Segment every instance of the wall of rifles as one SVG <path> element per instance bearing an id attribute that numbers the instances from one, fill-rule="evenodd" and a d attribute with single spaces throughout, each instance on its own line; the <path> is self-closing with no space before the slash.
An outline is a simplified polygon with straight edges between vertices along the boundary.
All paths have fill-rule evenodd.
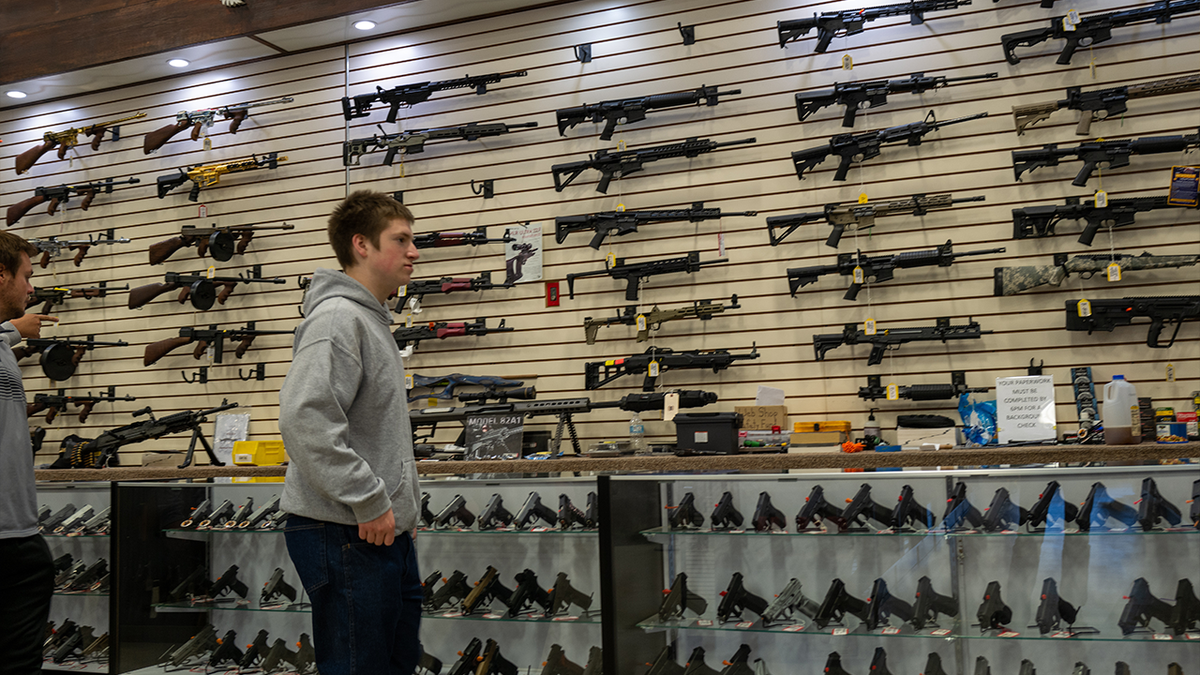
<path id="1" fill-rule="evenodd" d="M 641 378 L 629 376 L 596 391 L 584 392 L 584 363 L 641 353 L 649 346 L 760 353 L 723 371 L 681 370 L 660 377 L 660 387 L 715 390 L 720 411 L 753 403 L 760 383 L 785 390 L 792 420 L 848 419 L 859 429 L 874 406 L 886 430 L 900 411 L 955 415 L 954 402 L 862 401 L 856 393 L 872 373 L 898 385 L 948 383 L 955 369 L 974 387 L 1024 373 L 1032 358 L 1056 378 L 1060 431 L 1077 423 L 1067 368 L 1091 365 L 1098 384 L 1124 373 L 1158 404 L 1187 409 L 1191 391 L 1200 389 L 1200 321 L 1186 322 L 1171 349 L 1148 349 L 1145 324 L 1092 335 L 1064 330 L 1065 299 L 1199 294 L 1197 267 L 1131 272 L 1115 284 L 1098 275 L 1007 297 L 993 297 L 994 267 L 1050 264 L 1054 253 L 1200 254 L 1197 211 L 1177 208 L 1139 214 L 1135 224 L 1098 234 L 1091 248 L 1076 242 L 1083 222 L 1063 221 L 1054 237 L 1013 240 L 1012 209 L 1089 197 L 1100 186 L 1114 198 L 1166 195 L 1171 166 L 1198 163 L 1194 152 L 1134 156 L 1128 168 L 1102 172 L 1082 188 L 1071 185 L 1078 162 L 1040 170 L 1014 183 L 1011 151 L 1080 143 L 1074 112 L 1062 111 L 1017 136 L 1010 108 L 1059 98 L 1073 85 L 1088 90 L 1196 74 L 1200 15 L 1116 30 L 1112 40 L 1056 65 L 1061 40 L 1022 50 L 1019 65 L 1005 63 L 999 36 L 1042 26 L 1071 7 L 1042 8 L 1030 1 L 983 2 L 930 14 L 915 27 L 905 16 L 882 19 L 814 54 L 814 34 L 779 48 L 776 21 L 873 3 L 587 1 L 417 32 L 7 110 L 0 124 L 0 204 L 27 199 L 37 187 L 136 176 L 141 183 L 98 196 L 86 212 L 76 199 L 52 217 L 39 206 L 8 229 L 28 238 L 84 238 L 112 229 L 132 243 L 94 248 L 78 268 L 67 255 L 36 271 L 36 286 L 144 285 L 215 264 L 186 248 L 161 265 L 148 265 L 147 248 L 189 226 L 293 223 L 295 230 L 261 232 L 243 255 L 216 265 L 218 275 L 246 274 L 254 264 L 286 285 L 241 285 L 227 302 L 202 313 L 166 294 L 139 310 L 129 310 L 125 293 L 61 304 L 49 336 L 129 342 L 89 352 L 71 379 L 52 383 L 30 357 L 24 367 L 27 392 L 97 392 L 111 385 L 137 402 L 101 403 L 85 424 L 68 411 L 49 426 L 42 456 L 49 461 L 66 434 L 92 435 L 130 421 L 129 412 L 150 404 L 158 414 L 216 406 L 225 397 L 252 410 L 251 439 L 277 438 L 278 397 L 292 351 L 290 335 L 260 336 L 242 359 L 193 360 L 189 346 L 143 368 L 145 345 L 213 324 L 288 331 L 300 322 L 298 277 L 335 264 L 323 231 L 329 211 L 351 190 L 400 191 L 417 218 L 416 233 L 486 229 L 492 238 L 525 221 L 543 226 L 544 280 L 562 282 L 562 305 L 547 308 L 543 281 L 512 288 L 427 296 L 417 322 L 505 319 L 514 332 L 424 342 L 405 363 L 409 373 L 523 375 L 544 400 L 587 395 L 602 401 L 641 391 Z M 833 181 L 834 157 L 798 181 L 789 153 L 825 143 L 843 130 L 839 105 L 798 122 L 793 95 L 846 82 L 904 78 L 915 72 L 952 77 L 999 73 L 919 95 L 892 94 L 886 106 L 859 113 L 854 133 L 918 121 L 932 110 L 940 121 L 987 111 L 990 116 L 932 132 L 919 147 L 896 145 L 852 169 L 846 182 Z M 604 277 L 578 280 L 575 299 L 566 298 L 566 274 L 602 269 L 607 252 L 639 262 L 699 252 L 703 261 L 721 256 L 730 260 L 692 274 L 656 276 L 640 290 L 640 310 L 738 297 L 741 306 L 709 321 L 666 322 L 650 343 L 636 343 L 632 326 L 603 327 L 594 345 L 584 343 L 583 318 L 614 315 L 625 307 L 624 284 Z M 778 246 L 769 245 L 765 217 L 815 211 L 865 194 L 874 201 L 937 193 L 986 198 L 924 215 L 882 218 L 872 233 L 847 232 L 838 250 L 826 246 L 827 223 L 804 224 Z M 957 252 L 1004 247 L 1004 254 L 965 258 L 952 266 L 899 270 L 894 281 L 867 287 L 856 303 L 842 299 L 849 280 L 834 274 L 789 295 L 786 269 L 833 263 L 840 251 L 876 255 L 930 249 L 951 239 Z M 624 143 L 636 150 L 691 138 L 727 141 L 755 137 L 757 142 L 687 159 L 662 160 L 598 193 L 592 171 L 557 193 L 549 168 Z M 842 347 L 816 362 L 811 338 L 872 317 L 882 327 L 931 326 L 938 316 L 959 324 L 972 317 L 991 333 L 976 341 L 911 343 L 869 367 L 866 347 Z M 705 84 L 742 91 L 712 107 L 677 108 L 619 128 L 610 143 L 590 121 L 558 135 L 554 110 L 607 100 L 693 89 Z M 405 129 L 530 120 L 539 126 L 476 141 L 435 143 L 388 168 L 375 153 L 348 170 L 342 163 L 342 141 Z M 610 211 L 682 208 L 697 202 L 727 211 L 757 211 L 757 217 L 650 224 L 593 250 L 585 233 L 554 243 L 554 217 Z M 519 70 L 529 74 L 490 86 L 487 93 L 440 92 L 385 124 L 385 109 L 347 123 L 340 98 L 408 83 Z M 1125 116 L 1093 125 L 1092 134 L 1115 139 L 1195 133 L 1200 123 L 1200 97 L 1194 92 L 1132 101 Z M 142 135 L 174 121 L 175 112 L 287 96 L 295 102 L 256 110 L 235 135 L 223 121 L 208 130 L 211 148 L 181 132 L 154 155 L 143 154 Z M 39 141 L 43 132 L 140 112 L 148 117 L 122 125 L 122 138 L 93 150 L 83 143 L 63 161 L 48 153 L 24 176 L 13 171 L 14 157 Z M 267 154 L 288 157 L 275 169 L 227 175 L 193 204 L 183 188 L 156 199 L 155 178 L 180 168 Z M 423 250 L 416 278 L 506 276 L 502 244 Z M 584 444 L 626 435 L 627 412 L 603 410 L 575 418 Z M 675 428 L 651 413 L 646 429 L 652 442 L 669 441 Z M 1079 8 L 1085 15 L 1140 6 L 1118 0 L 1097 0 Z M 182 436 L 129 448 L 128 464 L 142 451 L 180 449 Z M 207 383 L 186 383 L 180 375 L 210 364 Z M 495 180 L 492 200 L 473 193 L 471 181 Z M 695 25 L 696 43 L 684 46 L 678 24 Z M 590 42 L 592 61 L 577 61 L 573 47 Z M 241 380 L 261 363 L 266 380 Z M 554 428 L 541 417 L 527 428 Z"/>

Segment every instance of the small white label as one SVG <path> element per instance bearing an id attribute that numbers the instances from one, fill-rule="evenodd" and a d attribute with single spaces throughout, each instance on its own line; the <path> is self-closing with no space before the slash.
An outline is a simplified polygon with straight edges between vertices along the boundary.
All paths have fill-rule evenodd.
<path id="1" fill-rule="evenodd" d="M 951 633 L 951 629 L 939 629 L 937 630 L 931 631 L 930 635 L 937 636 L 945 636 Z"/>
<path id="2" fill-rule="evenodd" d="M 648 367 L 648 376 L 652 378 L 658 377 L 660 373 L 660 368 L 659 361 L 655 360 L 656 361 L 651 361 Z"/>
<path id="3" fill-rule="evenodd" d="M 1077 312 L 1079 317 L 1090 317 L 1092 314 L 1090 303 L 1087 299 L 1081 299 L 1077 304 Z"/>
<path id="4" fill-rule="evenodd" d="M 1106 268 L 1106 277 L 1109 282 L 1116 282 L 1121 280 L 1121 269 L 1119 264 L 1114 261 L 1109 264 Z"/>
<path id="5" fill-rule="evenodd" d="M 1060 631 L 1051 635 L 1052 638 L 1071 638 L 1074 634 L 1068 631 Z"/>
<path id="6" fill-rule="evenodd" d="M 741 629 L 747 629 L 753 626 L 753 621 L 743 621 L 736 624 L 735 623 L 735 627 Z"/>
<path id="7" fill-rule="evenodd" d="M 886 388 L 886 399 L 892 401 L 899 400 L 899 396 L 898 387 L 895 383 L 889 383 Z"/>
<path id="8" fill-rule="evenodd" d="M 203 204 L 198 206 L 198 217 L 203 218 L 207 218 L 207 206 Z"/>
<path id="9" fill-rule="evenodd" d="M 664 398 L 664 421 L 672 421 L 679 411 L 679 394 L 676 392 L 670 392 Z"/>
<path id="10" fill-rule="evenodd" d="M 999 634 L 998 637 L 1005 638 L 1009 638 L 1016 637 L 1020 635 L 1020 633 L 1012 631 L 1004 631 Z"/>
<path id="11" fill-rule="evenodd" d="M 726 257 L 726 253 L 724 232 L 718 232 L 717 236 L 718 240 L 718 257 Z"/>
<path id="12" fill-rule="evenodd" d="M 564 616 L 560 617 L 555 617 L 551 620 L 556 621 L 562 621 L 562 622 L 578 620 L 579 616 Z"/>
<path id="13" fill-rule="evenodd" d="M 838 636 L 843 636 L 848 634 L 849 630 L 844 627 L 839 628 L 835 628 L 831 631 L 831 635 Z"/>
<path id="14" fill-rule="evenodd" d="M 793 625 L 786 626 L 782 629 L 784 633 L 785 632 L 798 632 L 803 631 L 805 626 L 801 624 L 795 624 Z"/>
<path id="15" fill-rule="evenodd" d="M 1081 21 L 1078 11 L 1073 9 L 1067 11 L 1065 18 L 1066 23 L 1073 25 L 1078 25 Z"/>
<path id="16" fill-rule="evenodd" d="M 885 628 L 881 631 L 881 634 L 886 635 L 893 635 L 901 633 L 899 628 L 889 626 Z"/>
<path id="17" fill-rule="evenodd" d="M 491 612 L 483 614 L 483 618 L 488 619 L 500 619 L 504 618 L 505 614 L 492 613 Z"/>
<path id="18" fill-rule="evenodd" d="M 842 59 L 842 70 L 849 71 L 853 69 L 853 60 L 851 54 L 845 54 Z"/>
<path id="19" fill-rule="evenodd" d="M 698 627 L 709 627 L 713 626 L 713 621 L 705 619 L 699 619 L 694 623 Z"/>
<path id="20" fill-rule="evenodd" d="M 1185 638 L 1189 640 L 1200 640 L 1200 633 L 1185 633 Z"/>
<path id="21" fill-rule="evenodd" d="M 709 431 L 695 431 L 694 434 L 694 442 L 698 444 L 707 444 L 709 441 Z"/>
<path id="22" fill-rule="evenodd" d="M 414 388 L 414 381 L 412 373 L 405 373 L 405 389 L 410 390 Z"/>
<path id="23" fill-rule="evenodd" d="M 1098 190 L 1094 195 L 1094 206 L 1098 208 L 1104 208 L 1108 206 L 1108 196 L 1106 191 Z"/>
<path id="24" fill-rule="evenodd" d="M 414 319 L 411 314 L 405 317 L 405 328 L 409 328 L 413 327 Z"/>
<path id="25" fill-rule="evenodd" d="M 248 464 L 253 462 L 253 455 L 246 453 L 237 453 L 234 457 L 234 462 L 237 464 Z"/>
<path id="26" fill-rule="evenodd" d="M 853 283 L 858 284 L 863 284 L 865 277 L 863 269 L 861 266 L 856 266 L 853 270 Z"/>
<path id="27" fill-rule="evenodd" d="M 870 336 L 876 335 L 877 329 L 875 320 L 872 318 L 868 318 L 863 325 L 863 330 L 865 335 Z"/>
<path id="28" fill-rule="evenodd" d="M 407 296 L 407 285 L 403 285 L 398 288 L 397 293 L 398 297 L 402 298 Z"/>
<path id="29" fill-rule="evenodd" d="M 454 618 L 459 617 L 464 615 L 461 611 L 450 611 L 439 615 L 445 618 Z"/>
<path id="30" fill-rule="evenodd" d="M 1068 18 L 1064 16 L 1062 22 L 1062 27 L 1063 31 L 1068 32 L 1072 32 L 1076 30 L 1076 24 L 1070 22 Z"/>
<path id="31" fill-rule="evenodd" d="M 639 314 L 636 319 L 636 327 L 639 332 L 648 330 L 647 320 L 644 314 Z"/>
<path id="32" fill-rule="evenodd" d="M 1157 633 L 1153 635 L 1153 640 L 1167 640 L 1165 641 L 1173 640 L 1173 636 L 1169 634 L 1159 634 Z"/>
<path id="33" fill-rule="evenodd" d="M 211 266 L 207 268 L 206 274 L 206 278 L 212 280 L 216 275 L 216 270 L 215 266 Z"/>

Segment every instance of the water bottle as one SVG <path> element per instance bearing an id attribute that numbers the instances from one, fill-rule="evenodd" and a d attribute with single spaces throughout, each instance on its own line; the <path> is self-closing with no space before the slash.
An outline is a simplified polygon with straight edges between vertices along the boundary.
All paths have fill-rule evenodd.
<path id="1" fill-rule="evenodd" d="M 1141 429 L 1139 409 L 1136 388 L 1121 375 L 1113 375 L 1113 381 L 1105 385 L 1102 415 L 1105 443 L 1109 445 L 1119 445 L 1136 444 L 1141 442 Z"/>
<path id="2" fill-rule="evenodd" d="M 635 454 L 648 454 L 649 451 L 646 443 L 644 426 L 639 415 L 635 412 L 631 418 L 629 424 L 629 440 L 631 448 Z"/>

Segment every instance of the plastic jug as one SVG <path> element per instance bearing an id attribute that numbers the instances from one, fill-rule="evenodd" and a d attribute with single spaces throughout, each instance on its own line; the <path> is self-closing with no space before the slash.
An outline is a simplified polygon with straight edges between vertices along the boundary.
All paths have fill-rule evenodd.
<path id="1" fill-rule="evenodd" d="M 1137 394 L 1134 385 L 1126 381 L 1123 375 L 1113 375 L 1113 381 L 1105 385 L 1102 415 L 1105 443 L 1111 445 L 1137 444 L 1141 442 L 1141 428 Z"/>

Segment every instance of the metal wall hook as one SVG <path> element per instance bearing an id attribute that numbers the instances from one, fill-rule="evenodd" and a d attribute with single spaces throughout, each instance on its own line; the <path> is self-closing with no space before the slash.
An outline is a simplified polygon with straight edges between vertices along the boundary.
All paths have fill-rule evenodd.
<path id="1" fill-rule="evenodd" d="M 490 199 L 494 197 L 494 179 L 488 179 L 479 182 L 479 189 L 476 189 L 476 180 L 471 180 L 471 189 L 474 194 L 478 195 L 482 194 L 484 199 Z"/>
<path id="2" fill-rule="evenodd" d="M 403 204 L 403 197 L 404 191 L 394 191 L 391 195 L 395 200 L 402 204 Z"/>
<path id="3" fill-rule="evenodd" d="M 242 381 L 248 381 L 252 380 L 261 381 L 265 381 L 265 363 L 259 363 L 256 367 L 243 374 L 243 370 L 239 367 L 238 376 Z"/>
<path id="4" fill-rule="evenodd" d="M 1043 360 L 1036 366 L 1033 365 L 1034 361 L 1031 357 L 1029 368 L 1027 370 L 1027 375 L 1032 377 L 1033 376 L 1042 376 L 1043 372 L 1044 360 Z"/>
<path id="5" fill-rule="evenodd" d="M 190 384 L 194 383 L 205 384 L 208 382 L 208 366 L 201 366 L 197 372 L 192 373 L 190 378 L 187 371 L 181 371 L 181 374 L 185 382 Z"/>
<path id="6" fill-rule="evenodd" d="M 577 60 L 582 63 L 589 63 L 592 59 L 592 45 L 589 43 L 574 46 L 574 53 Z"/>
<path id="7" fill-rule="evenodd" d="M 695 25 L 683 26 L 681 22 L 677 22 L 677 27 L 681 34 L 683 41 L 683 45 L 687 46 L 696 43 L 695 30 Z"/>

